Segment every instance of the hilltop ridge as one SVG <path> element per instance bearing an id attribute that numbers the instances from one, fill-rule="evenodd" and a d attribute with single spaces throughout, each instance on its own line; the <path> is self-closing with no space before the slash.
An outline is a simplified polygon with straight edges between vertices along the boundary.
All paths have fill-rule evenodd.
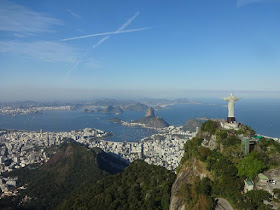
<path id="1" fill-rule="evenodd" d="M 262 172 L 266 174 L 268 169 L 274 169 L 272 173 L 280 173 L 280 145 L 278 142 L 264 138 L 255 138 L 255 132 L 248 126 L 241 124 L 239 131 L 223 129 L 220 125 L 219 120 L 215 121 L 208 120 L 201 126 L 201 130 L 198 132 L 197 136 L 186 142 L 184 146 L 185 151 L 179 167 L 177 169 L 177 177 L 173 185 L 171 195 L 170 210 L 181 209 L 211 209 L 215 207 L 215 200 L 217 197 L 224 198 L 236 209 L 270 209 L 267 203 L 278 208 L 280 204 L 278 199 L 271 201 L 275 191 L 258 184 L 261 182 L 257 175 Z M 245 186 L 246 180 L 251 180 L 254 185 L 252 189 Z M 253 145 L 247 150 L 246 142 Z M 268 145 L 272 149 L 266 149 Z M 275 185 L 274 188 L 280 187 Z"/>

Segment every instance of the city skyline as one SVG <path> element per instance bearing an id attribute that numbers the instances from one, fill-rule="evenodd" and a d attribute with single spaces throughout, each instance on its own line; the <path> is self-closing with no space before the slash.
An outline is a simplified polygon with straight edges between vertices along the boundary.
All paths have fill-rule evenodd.
<path id="1" fill-rule="evenodd" d="M 200 93 L 200 97 L 214 96 L 232 92 L 244 97 L 252 95 L 256 97 L 279 98 L 280 88 L 278 84 L 280 62 L 278 58 L 280 54 L 279 45 L 280 30 L 278 26 L 280 1 L 276 0 L 248 0 L 178 1 L 174 2 L 160 1 L 141 1 L 136 2 L 126 1 L 84 1 L 83 4 L 73 1 L 57 1 L 39 2 L 34 0 L 26 1 L 13 1 L 1 0 L 0 5 L 0 51 L 1 73 L 0 96 L 3 101 L 30 99 L 34 100 L 49 99 L 67 99 L 99 97 L 193 97 Z"/>

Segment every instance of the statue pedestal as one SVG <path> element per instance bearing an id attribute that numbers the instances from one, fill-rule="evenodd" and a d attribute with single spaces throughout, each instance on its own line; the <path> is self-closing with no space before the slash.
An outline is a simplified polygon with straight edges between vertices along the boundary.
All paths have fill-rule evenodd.
<path id="1" fill-rule="evenodd" d="M 235 117 L 227 117 L 227 122 L 230 123 L 235 122 Z"/>
<path id="2" fill-rule="evenodd" d="M 232 130 L 239 130 L 240 124 L 241 123 L 235 122 L 228 122 L 223 120 L 221 123 L 221 127 L 228 130 L 234 129 Z"/>

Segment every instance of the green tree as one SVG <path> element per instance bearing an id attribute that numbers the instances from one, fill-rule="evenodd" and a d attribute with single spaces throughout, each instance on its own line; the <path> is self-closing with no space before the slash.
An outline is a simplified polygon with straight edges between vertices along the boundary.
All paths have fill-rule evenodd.
<path id="1" fill-rule="evenodd" d="M 91 185 L 68 198 L 60 205 L 58 209 L 132 209 L 164 209 L 168 210 L 171 188 L 175 178 L 175 174 L 162 167 L 148 164 L 141 160 L 137 160 L 132 163 L 121 173 L 112 176 L 108 176 L 96 183 Z M 74 207 L 73 203 L 78 203 Z"/>
<path id="2" fill-rule="evenodd" d="M 207 195 L 205 196 L 210 196 L 211 194 L 212 189 L 211 187 L 211 183 L 210 179 L 209 179 L 205 177 L 201 180 L 200 184 L 199 189 L 200 194 Z"/>
<path id="3" fill-rule="evenodd" d="M 218 126 L 216 121 L 215 123 L 214 121 L 213 121 L 210 120 L 206 121 L 206 122 L 202 124 L 201 129 L 202 131 L 206 131 L 210 133 L 210 134 L 214 134 Z"/>
<path id="4" fill-rule="evenodd" d="M 223 156 L 222 156 L 213 164 L 212 169 L 215 173 L 216 177 L 225 176 L 235 176 L 237 173 L 237 169 L 232 162 L 231 162 Z"/>
<path id="5" fill-rule="evenodd" d="M 217 130 L 215 134 L 216 134 L 217 140 L 220 141 L 227 138 L 228 134 L 226 130 Z"/>
<path id="6" fill-rule="evenodd" d="M 250 191 L 245 194 L 246 200 L 249 204 L 250 202 L 250 208 L 255 209 L 259 209 L 257 208 L 261 206 L 262 204 L 263 206 L 263 201 L 266 200 L 270 200 L 268 199 L 272 197 L 271 196 L 267 191 L 261 190 L 252 190 Z"/>
<path id="7" fill-rule="evenodd" d="M 207 158 L 211 152 L 212 151 L 208 148 L 201 146 L 199 146 L 198 149 L 199 159 L 202 161 L 206 161 Z"/>
<path id="8" fill-rule="evenodd" d="M 214 205 L 213 199 L 209 196 L 206 196 L 201 194 L 200 196 L 199 194 L 198 200 L 196 204 L 193 208 L 193 210 L 212 210 Z"/>
<path id="9" fill-rule="evenodd" d="M 246 125 L 244 126 L 243 126 L 237 131 L 236 132 L 237 134 L 250 135 L 255 135 L 256 133 L 252 128 Z"/>
<path id="10" fill-rule="evenodd" d="M 197 153 L 198 148 L 201 144 L 203 140 L 202 138 L 195 137 L 185 143 L 184 146 L 184 151 L 185 151 L 183 156 L 181 160 L 181 166 L 185 161 L 189 160 L 192 156 L 194 156 L 198 155 L 198 151 Z"/>
<path id="11" fill-rule="evenodd" d="M 224 148 L 223 152 L 222 152 L 224 156 L 234 163 L 234 164 L 238 164 L 240 161 L 244 154 L 243 150 L 242 145 L 233 145 L 235 146 L 231 146 Z"/>
<path id="12" fill-rule="evenodd" d="M 222 143 L 225 147 L 237 145 L 241 144 L 241 142 L 236 136 L 232 135 L 228 136 L 224 141 L 223 139 Z"/>
<path id="13" fill-rule="evenodd" d="M 232 200 L 237 200 L 241 190 L 243 189 L 244 183 L 241 179 L 235 176 L 222 176 L 218 178 L 213 185 L 213 193 L 219 195 L 223 196 Z"/>
<path id="14" fill-rule="evenodd" d="M 258 173 L 262 171 L 267 168 L 266 164 L 262 161 L 257 159 L 256 156 L 255 152 L 252 152 L 238 164 L 238 174 L 239 176 L 243 176 L 247 177 L 251 179 L 254 179 Z"/>

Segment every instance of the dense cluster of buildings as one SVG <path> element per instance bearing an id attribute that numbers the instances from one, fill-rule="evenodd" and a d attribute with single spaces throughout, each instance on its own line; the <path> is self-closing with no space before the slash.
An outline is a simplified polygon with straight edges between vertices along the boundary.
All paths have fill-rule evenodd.
<path id="1" fill-rule="evenodd" d="M 91 129 L 87 128 L 83 130 L 79 130 L 68 132 L 43 132 L 42 130 L 39 132 L 17 131 L 0 131 L 0 173 L 13 170 L 13 169 L 23 167 L 30 164 L 41 163 L 48 161 L 48 156 L 44 149 L 53 145 L 60 145 L 64 138 L 71 138 L 75 140 L 79 140 L 83 142 L 87 142 L 91 138 L 105 138 L 111 135 L 107 132 L 96 129 Z"/>
<path id="2" fill-rule="evenodd" d="M 0 114 L 10 115 L 14 116 L 24 114 L 39 113 L 43 111 L 54 110 L 70 110 L 71 108 L 71 106 L 48 106 L 30 107 L 24 108 L 8 106 L 4 106 L 6 107 L 0 107 Z"/>
<path id="3" fill-rule="evenodd" d="M 112 153 L 121 158 L 127 162 L 131 162 L 137 159 L 142 159 L 151 164 L 158 165 L 162 166 L 170 170 L 174 170 L 178 167 L 184 152 L 183 148 L 186 141 L 193 137 L 197 133 L 192 133 L 188 131 L 182 131 L 181 127 L 170 126 L 167 128 L 162 128 L 158 134 L 153 134 L 152 136 L 144 138 L 138 142 L 115 142 L 99 140 L 93 141 L 89 143 L 89 147 L 98 147 L 102 149 L 106 152 Z"/>

